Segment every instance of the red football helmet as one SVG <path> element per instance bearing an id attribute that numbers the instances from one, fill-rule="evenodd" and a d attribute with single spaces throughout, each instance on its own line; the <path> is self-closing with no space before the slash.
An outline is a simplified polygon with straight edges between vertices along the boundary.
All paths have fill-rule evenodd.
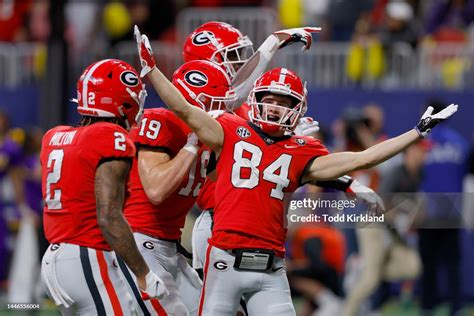
<path id="1" fill-rule="evenodd" d="M 143 107 L 147 93 L 143 84 L 136 70 L 130 65 L 124 61 L 113 59 L 106 59 L 94 63 L 87 67 L 81 76 L 77 83 L 77 101 L 78 105 L 77 109 L 80 114 L 85 116 L 104 117 L 116 117 L 122 120 L 128 129 L 140 121 L 140 117 L 143 111 Z"/>
<path id="2" fill-rule="evenodd" d="M 215 63 L 224 68 L 228 75 L 233 79 L 237 71 L 253 54 L 253 44 L 247 36 L 243 36 L 240 31 L 227 23 L 219 22 L 207 22 L 198 27 L 189 35 L 185 41 L 183 51 L 183 55 L 185 62 L 193 60 L 208 60 Z"/>
<path id="3" fill-rule="evenodd" d="M 250 119 L 253 123 L 257 125 L 265 132 L 269 134 L 277 133 L 283 130 L 287 134 L 291 134 L 296 126 L 300 117 L 304 115 L 307 109 L 306 96 L 307 94 L 306 85 L 294 72 L 284 68 L 275 68 L 265 73 L 256 80 L 248 98 L 248 103 L 252 108 Z M 292 100 L 292 107 L 290 108 L 283 106 L 261 102 L 263 97 L 267 94 L 273 94 L 287 96 Z M 274 112 L 279 113 L 278 118 L 269 118 L 269 112 Z"/>
<path id="4" fill-rule="evenodd" d="M 225 110 L 225 103 L 235 100 L 235 94 L 233 90 L 230 90 L 231 82 L 228 76 L 222 68 L 211 62 L 204 60 L 194 60 L 184 64 L 177 69 L 173 75 L 173 83 L 180 91 L 185 98 L 192 104 L 201 108 L 206 111 L 221 110 Z"/>

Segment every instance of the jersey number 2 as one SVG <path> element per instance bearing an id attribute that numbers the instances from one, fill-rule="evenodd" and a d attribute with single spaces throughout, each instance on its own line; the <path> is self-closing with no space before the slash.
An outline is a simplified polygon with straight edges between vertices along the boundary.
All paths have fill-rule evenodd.
<path id="1" fill-rule="evenodd" d="M 47 169 L 52 167 L 52 171 L 48 173 L 47 177 L 46 188 L 46 195 L 45 202 L 49 210 L 55 210 L 62 209 L 61 196 L 61 190 L 59 189 L 51 190 L 51 186 L 59 182 L 61 175 L 62 164 L 64 156 L 64 152 L 61 148 L 51 151 L 51 152 L 48 158 Z"/>
<path id="2" fill-rule="evenodd" d="M 260 179 L 260 171 L 258 168 L 261 162 L 263 153 L 259 147 L 250 143 L 243 141 L 238 141 L 234 147 L 234 163 L 232 167 L 232 176 L 231 180 L 234 187 L 251 189 L 256 187 L 259 183 Z M 284 195 L 283 191 L 290 183 L 288 176 L 292 156 L 287 154 L 282 154 L 268 166 L 263 170 L 263 180 L 276 184 L 276 187 L 271 190 L 270 195 L 271 197 L 283 200 Z M 249 170 L 249 176 L 242 179 L 242 171 L 246 169 Z M 244 156 L 245 152 L 249 153 Z"/>

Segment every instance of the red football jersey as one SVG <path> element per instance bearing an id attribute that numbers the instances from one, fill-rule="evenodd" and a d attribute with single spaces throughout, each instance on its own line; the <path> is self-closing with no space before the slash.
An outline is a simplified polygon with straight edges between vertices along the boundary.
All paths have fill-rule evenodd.
<path id="1" fill-rule="evenodd" d="M 215 181 L 207 178 L 201 189 L 197 200 L 197 204 L 201 210 L 206 210 L 213 209 L 215 205 L 214 200 Z M 234 110 L 234 113 L 245 120 L 249 120 L 250 116 L 251 107 L 247 103 L 243 103 L 240 107 Z"/>
<path id="2" fill-rule="evenodd" d="M 251 107 L 246 103 L 243 103 L 240 107 L 234 110 L 234 113 L 245 120 L 249 120 L 250 118 Z"/>
<path id="3" fill-rule="evenodd" d="M 199 208 L 204 211 L 205 210 L 213 209 L 215 205 L 214 199 L 215 193 L 215 189 L 216 185 L 215 181 L 211 180 L 210 178 L 206 178 L 205 182 L 202 187 L 196 202 Z"/>
<path id="4" fill-rule="evenodd" d="M 59 243 L 64 242 L 104 250 L 111 250 L 102 235 L 97 222 L 96 201 L 94 188 L 96 169 L 101 160 L 115 158 L 133 158 L 135 154 L 135 147 L 126 130 L 116 124 L 101 122 L 82 127 L 58 126 L 48 131 L 43 138 L 40 158 L 42 167 L 42 191 L 45 202 L 43 219 L 46 238 L 51 243 Z"/>
<path id="5" fill-rule="evenodd" d="M 178 189 L 159 205 L 153 205 L 149 200 L 140 181 L 138 170 L 138 159 L 134 158 L 129 181 L 130 195 L 127 199 L 125 205 L 125 216 L 133 230 L 156 238 L 171 239 L 179 239 L 181 235 L 181 230 L 184 226 L 186 215 L 194 204 L 206 175 L 206 169 L 210 155 L 210 151 L 201 148 L 198 153 L 197 158 L 191 167 L 188 176 L 184 177 Z M 172 111 L 162 108 L 145 110 L 140 127 L 131 131 L 130 135 L 138 149 L 143 148 L 159 149 L 168 153 L 172 160 L 187 142 L 188 134 L 192 132 Z"/>
<path id="6" fill-rule="evenodd" d="M 286 215 L 283 202 L 284 194 L 294 192 L 300 185 L 300 179 L 307 165 L 313 158 L 328 154 L 327 150 L 319 141 L 309 137 L 294 136 L 271 138 L 266 135 L 256 126 L 234 115 L 225 114 L 217 119 L 224 131 L 224 144 L 217 165 L 217 175 L 215 197 L 215 209 L 213 234 L 208 243 L 223 249 L 248 248 L 255 248 L 272 249 L 279 256 L 284 256 L 284 246 L 286 235 Z"/>

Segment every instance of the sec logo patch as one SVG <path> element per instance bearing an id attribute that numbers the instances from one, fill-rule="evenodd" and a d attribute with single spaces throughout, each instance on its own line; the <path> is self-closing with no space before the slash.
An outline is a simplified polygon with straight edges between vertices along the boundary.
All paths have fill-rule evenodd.
<path id="1" fill-rule="evenodd" d="M 250 131 L 246 128 L 242 126 L 241 126 L 237 128 L 236 132 L 239 137 L 244 139 L 250 137 L 248 136 L 252 136 L 251 135 Z"/>

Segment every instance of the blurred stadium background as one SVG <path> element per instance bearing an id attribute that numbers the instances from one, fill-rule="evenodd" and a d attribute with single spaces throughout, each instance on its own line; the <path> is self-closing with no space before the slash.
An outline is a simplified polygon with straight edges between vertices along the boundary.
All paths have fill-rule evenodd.
<path id="1" fill-rule="evenodd" d="M 138 66 L 132 27 L 136 23 L 150 38 L 160 67 L 169 77 L 182 62 L 181 52 L 184 39 L 193 29 L 204 22 L 214 20 L 228 22 L 249 36 L 256 49 L 268 35 L 279 29 L 309 25 L 323 27 L 323 32 L 315 36 L 312 49 L 304 53 L 295 45 L 278 52 L 272 65 L 293 69 L 309 83 L 308 114 L 320 122 L 321 130 L 319 134 L 334 151 L 348 149 L 360 150 L 387 136 L 392 136 L 413 127 L 427 102 L 456 103 L 460 104 L 460 113 L 444 126 L 450 136 L 423 148 L 424 154 L 407 153 L 388 166 L 355 176 L 377 190 L 390 178 L 394 169 L 400 165 L 429 172 L 430 164 L 437 163 L 447 168 L 435 178 L 419 177 L 420 185 L 413 187 L 411 191 L 474 192 L 472 159 L 474 103 L 474 0 L 158 0 L 93 1 L 89 0 L 0 0 L 0 314 L 15 313 L 7 309 L 7 303 L 40 303 L 42 315 L 56 312 L 35 284 L 22 284 L 17 274 L 29 274 L 32 281 L 38 274 L 39 260 L 45 244 L 41 239 L 41 199 L 38 157 L 42 132 L 61 123 L 74 124 L 78 118 L 74 104 L 67 101 L 75 95 L 75 84 L 81 71 L 93 61 L 104 58 L 119 58 Z M 432 248 L 419 249 L 416 241 L 420 238 L 415 230 L 407 230 L 402 233 L 419 252 L 426 270 L 439 276 L 439 296 L 434 288 L 428 294 L 419 277 L 411 281 L 395 281 L 385 285 L 385 300 L 375 298 L 380 291 L 376 285 L 362 305 L 363 315 L 368 315 L 370 310 L 386 315 L 421 315 L 421 298 L 439 303 L 433 315 L 453 315 L 458 306 L 465 306 L 457 315 L 473 315 L 474 289 L 474 235 L 468 227 L 472 227 L 474 206 L 464 202 L 463 217 L 464 228 L 451 230 L 454 234 L 448 238 L 431 235 Z M 23 214 L 35 213 L 38 236 L 28 241 L 27 225 L 21 225 Z M 357 253 L 355 233 L 346 240 L 346 258 Z M 159 98 L 151 90 L 145 107 L 162 106 Z M 295 302 L 300 314 L 304 315 L 304 297 L 295 295 Z M 439 261 L 426 255 L 427 249 L 448 260 Z M 189 231 L 197 210 L 189 216 L 185 230 Z M 21 261 L 29 268 L 20 272 L 15 269 Z M 450 313 L 449 302 L 456 306 Z M 355 127 L 355 136 L 348 131 Z M 189 239 L 183 242 L 189 248 Z M 393 187 L 386 192 L 395 192 Z"/>

